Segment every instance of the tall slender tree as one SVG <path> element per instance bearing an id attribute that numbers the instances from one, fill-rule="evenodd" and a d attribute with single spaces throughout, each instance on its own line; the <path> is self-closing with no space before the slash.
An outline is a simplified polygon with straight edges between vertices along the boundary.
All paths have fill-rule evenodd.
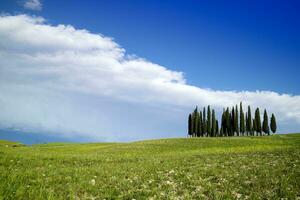
<path id="1" fill-rule="evenodd" d="M 211 123 L 212 125 L 211 120 L 211 111 L 210 106 L 208 106 L 207 111 L 207 132 L 208 136 L 211 136 Z"/>
<path id="2" fill-rule="evenodd" d="M 207 126 L 206 115 L 206 111 L 204 106 L 203 111 L 203 119 L 202 124 L 203 122 L 203 128 L 202 126 L 204 136 L 207 136 Z"/>
<path id="3" fill-rule="evenodd" d="M 245 118 L 246 122 L 245 120 L 246 124 L 246 131 L 245 132 L 248 137 L 249 135 L 249 125 L 248 114 L 246 111 L 245 116 Z"/>
<path id="4" fill-rule="evenodd" d="M 244 135 L 245 131 L 245 122 L 243 109 L 242 104 L 242 102 L 240 102 L 240 131 L 241 135 Z"/>
<path id="5" fill-rule="evenodd" d="M 236 104 L 235 110 L 235 114 L 234 123 L 236 135 L 239 136 L 240 131 L 239 130 L 238 115 L 238 107 Z"/>
<path id="6" fill-rule="evenodd" d="M 270 134 L 269 125 L 268 121 L 268 117 L 266 109 L 264 110 L 263 125 L 262 129 L 265 134 L 268 135 Z"/>
<path id="7" fill-rule="evenodd" d="M 213 137 L 215 136 L 216 128 L 216 121 L 215 112 L 213 108 L 212 110 L 212 121 L 211 132 L 210 136 Z"/>
<path id="8" fill-rule="evenodd" d="M 201 125 L 200 114 L 198 111 L 197 116 L 198 114 L 197 119 L 197 129 L 196 136 L 199 137 L 201 136 Z"/>
<path id="9" fill-rule="evenodd" d="M 230 131 L 230 135 L 233 136 L 234 136 L 235 130 L 234 122 L 235 120 L 235 114 L 234 105 L 231 110 L 231 126 L 229 127 L 231 127 Z"/>
<path id="10" fill-rule="evenodd" d="M 270 124 L 271 130 L 273 133 L 274 134 L 276 132 L 277 128 L 275 115 L 272 113 L 271 120 Z"/>
<path id="11" fill-rule="evenodd" d="M 247 130 L 249 135 L 253 135 L 252 132 L 252 123 L 251 108 L 249 104 L 248 109 L 248 113 L 247 111 L 248 115 L 247 117 L 248 121 L 248 130 Z"/>
<path id="12" fill-rule="evenodd" d="M 219 124 L 217 119 L 216 122 L 216 129 L 215 136 L 220 136 L 219 129 Z"/>
<path id="13" fill-rule="evenodd" d="M 188 135 L 191 136 L 192 136 L 193 132 L 192 127 L 193 129 L 192 118 L 192 114 L 189 114 L 188 121 Z"/>
<path id="14" fill-rule="evenodd" d="M 202 136 L 203 136 L 203 130 L 202 127 L 203 129 L 202 124 L 203 124 L 202 119 L 203 121 L 202 115 L 202 111 L 200 111 L 199 114 L 199 135 Z"/>
<path id="15" fill-rule="evenodd" d="M 257 120 L 253 119 L 253 123 L 251 124 L 253 124 L 251 132 L 253 133 L 251 134 L 255 136 L 257 134 L 258 136 L 257 127 L 256 121 Z"/>
<path id="16" fill-rule="evenodd" d="M 226 130 L 225 127 L 226 123 L 225 110 L 223 107 L 223 111 L 221 119 L 221 123 L 220 136 L 225 136 L 224 130 L 225 131 Z"/>
<path id="17" fill-rule="evenodd" d="M 259 108 L 257 108 L 255 112 L 255 118 L 256 124 L 256 128 L 257 134 L 258 132 L 261 136 L 262 134 L 262 130 L 261 121 Z"/>
<path id="18" fill-rule="evenodd" d="M 198 113 L 197 109 L 198 111 L 197 105 L 193 112 L 192 116 L 193 124 L 192 122 L 193 126 L 193 130 L 192 133 L 193 131 L 192 135 L 193 137 L 196 136 L 197 124 L 197 111 Z"/>
<path id="19" fill-rule="evenodd" d="M 229 108 L 228 109 L 227 107 L 225 116 L 226 120 L 226 124 L 225 128 L 226 126 L 225 136 L 230 136 L 230 131 L 231 127 L 230 129 L 231 123 L 231 118 Z"/>

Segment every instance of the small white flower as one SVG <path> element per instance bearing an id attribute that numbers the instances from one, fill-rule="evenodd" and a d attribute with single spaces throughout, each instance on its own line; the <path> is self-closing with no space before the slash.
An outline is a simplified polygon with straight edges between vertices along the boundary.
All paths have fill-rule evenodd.
<path id="1" fill-rule="evenodd" d="M 238 193 L 236 193 L 236 196 L 238 199 L 241 198 L 242 195 Z"/>
<path id="2" fill-rule="evenodd" d="M 172 182 L 170 181 L 166 181 L 167 186 L 168 185 L 172 185 Z"/>
<path id="3" fill-rule="evenodd" d="M 91 185 L 95 185 L 96 182 L 95 179 L 92 179 L 90 182 Z"/>

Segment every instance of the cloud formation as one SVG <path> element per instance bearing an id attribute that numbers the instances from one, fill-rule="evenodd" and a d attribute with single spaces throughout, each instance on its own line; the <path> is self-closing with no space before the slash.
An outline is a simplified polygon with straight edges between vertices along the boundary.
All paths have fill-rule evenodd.
<path id="1" fill-rule="evenodd" d="M 84 136 L 101 140 L 124 140 L 174 136 L 185 136 L 186 115 L 194 105 L 204 106 L 209 104 L 216 108 L 220 111 L 224 106 L 230 106 L 243 101 L 245 106 L 249 104 L 255 107 L 267 108 L 269 112 L 275 112 L 278 117 L 280 131 L 295 131 L 300 128 L 300 97 L 287 94 L 280 94 L 270 91 L 220 91 L 196 87 L 188 84 L 182 72 L 174 71 L 141 58 L 131 56 L 111 38 L 82 29 L 77 29 L 69 25 L 49 25 L 44 18 L 25 15 L 9 16 L 0 16 L 0 107 L 0 127 L 16 127 L 28 130 L 36 130 L 61 134 L 67 137 Z"/>
<path id="2" fill-rule="evenodd" d="M 38 11 L 42 10 L 42 5 L 40 1 L 41 0 L 26 0 L 24 3 L 24 8 L 32 10 Z"/>

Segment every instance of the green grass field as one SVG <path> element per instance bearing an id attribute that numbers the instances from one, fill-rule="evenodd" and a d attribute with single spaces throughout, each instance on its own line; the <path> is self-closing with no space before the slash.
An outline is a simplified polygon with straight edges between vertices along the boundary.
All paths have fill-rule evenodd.
<path id="1" fill-rule="evenodd" d="M 205 138 L 166 139 L 126 143 L 107 143 L 73 144 L 56 143 L 28 146 L 0 140 L 0 199 L 282 199 L 300 199 L 300 134 L 289 134 L 260 137 Z"/>

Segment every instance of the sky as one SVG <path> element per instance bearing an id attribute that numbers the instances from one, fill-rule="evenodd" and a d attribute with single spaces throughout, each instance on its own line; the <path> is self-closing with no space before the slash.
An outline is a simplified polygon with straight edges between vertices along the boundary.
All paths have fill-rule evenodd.
<path id="1" fill-rule="evenodd" d="M 298 77 L 300 73 L 300 1 L 133 1 L 105 1 L 7 0 L 1 0 L 0 7 L 0 137 L 30 143 L 56 141 L 128 141 L 157 138 L 186 136 L 186 117 L 196 105 L 200 107 L 212 105 L 218 113 L 225 107 L 234 105 L 243 100 L 245 110 L 249 104 L 254 108 L 266 109 L 277 116 L 278 133 L 300 132 L 300 82 Z"/>

